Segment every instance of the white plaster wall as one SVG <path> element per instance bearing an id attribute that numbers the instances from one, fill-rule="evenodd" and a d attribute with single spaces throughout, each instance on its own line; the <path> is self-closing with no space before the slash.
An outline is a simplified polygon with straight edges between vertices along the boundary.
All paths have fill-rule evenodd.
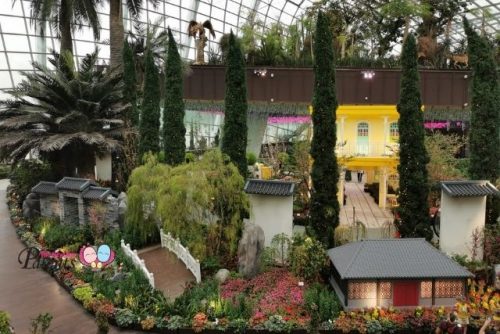
<path id="1" fill-rule="evenodd" d="M 254 223 L 263 229 L 265 237 L 265 246 L 270 246 L 273 237 L 278 234 L 284 233 L 291 238 L 292 236 L 293 222 L 293 196 L 272 196 L 249 194 L 250 208 L 250 217 L 249 221 Z"/>
<path id="2" fill-rule="evenodd" d="M 367 298 L 365 299 L 348 299 L 348 309 L 371 308 L 377 306 L 377 299 L 375 298 Z"/>
<path id="3" fill-rule="evenodd" d="M 435 305 L 438 306 L 453 306 L 456 304 L 457 300 L 456 298 L 435 298 Z M 458 295 L 457 297 L 459 297 Z"/>
<path id="4" fill-rule="evenodd" d="M 419 305 L 422 306 L 428 306 L 428 307 L 432 306 L 432 298 L 423 298 L 419 297 Z"/>
<path id="5" fill-rule="evenodd" d="M 484 229 L 485 223 L 486 197 L 476 197 L 456 198 L 448 196 L 445 192 L 442 192 L 441 199 L 440 237 L 440 250 L 450 255 L 454 254 L 467 255 L 470 259 L 472 256 L 472 234 L 477 229 Z M 477 253 L 478 259 L 482 259 L 483 255 L 482 249 L 479 249 Z"/>
<path id="6" fill-rule="evenodd" d="M 107 154 L 101 157 L 96 156 L 95 161 L 96 165 L 95 166 L 95 176 L 96 180 L 109 181 L 113 180 L 112 179 L 112 165 L 111 154 Z"/>

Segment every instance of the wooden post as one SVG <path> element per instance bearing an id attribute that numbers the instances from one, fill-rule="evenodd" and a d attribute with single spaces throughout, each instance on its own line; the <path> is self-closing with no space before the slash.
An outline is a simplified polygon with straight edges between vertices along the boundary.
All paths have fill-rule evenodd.
<path id="1" fill-rule="evenodd" d="M 431 306 L 434 306 L 435 304 L 435 278 L 433 278 L 432 281 L 432 299 Z"/>
<path id="2" fill-rule="evenodd" d="M 376 306 L 379 307 L 380 305 L 380 282 L 379 278 L 376 282 Z"/>

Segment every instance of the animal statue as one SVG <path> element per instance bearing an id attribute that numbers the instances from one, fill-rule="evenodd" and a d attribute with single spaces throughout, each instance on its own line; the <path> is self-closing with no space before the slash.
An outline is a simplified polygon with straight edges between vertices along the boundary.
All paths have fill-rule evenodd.
<path id="1" fill-rule="evenodd" d="M 450 65 L 457 69 L 467 68 L 468 66 L 468 54 L 456 54 L 454 55 L 452 54 L 447 56 L 450 61 Z"/>
<path id="2" fill-rule="evenodd" d="M 211 23 L 208 19 L 203 23 L 192 20 L 188 26 L 188 35 L 195 38 L 196 44 L 196 60 L 195 64 L 205 64 L 204 55 L 204 50 L 206 43 L 208 39 L 205 35 L 205 28 L 208 29 L 213 38 L 215 38 L 215 33 Z"/>

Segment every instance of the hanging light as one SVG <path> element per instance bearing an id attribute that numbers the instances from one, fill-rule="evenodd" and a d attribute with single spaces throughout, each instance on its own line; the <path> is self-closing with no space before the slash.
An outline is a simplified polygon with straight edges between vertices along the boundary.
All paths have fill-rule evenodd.
<path id="1" fill-rule="evenodd" d="M 363 79 L 365 79 L 370 80 L 374 78 L 375 74 L 375 72 L 370 70 L 371 71 L 361 71 L 361 73 L 363 77 Z"/>

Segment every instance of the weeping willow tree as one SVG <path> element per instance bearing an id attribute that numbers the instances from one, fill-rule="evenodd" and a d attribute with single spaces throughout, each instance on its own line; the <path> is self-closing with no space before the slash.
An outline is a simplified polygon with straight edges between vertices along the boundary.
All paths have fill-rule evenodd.
<path id="1" fill-rule="evenodd" d="M 171 169 L 168 165 L 160 164 L 153 154 L 147 154 L 145 158 L 146 163 L 144 165 L 134 169 L 129 179 L 129 187 L 127 191 L 127 203 L 128 205 L 126 213 L 124 235 L 124 240 L 134 248 L 139 248 L 152 243 L 159 241 L 159 229 L 157 224 L 156 211 L 158 196 L 158 189 L 161 182 L 169 177 Z"/>
<path id="2" fill-rule="evenodd" d="M 191 253 L 201 261 L 209 257 L 217 257 L 223 262 L 232 262 L 236 252 L 243 225 L 242 218 L 248 211 L 248 201 L 243 191 L 244 179 L 239 173 L 237 167 L 227 159 L 225 160 L 219 150 L 213 150 L 205 154 L 201 160 L 172 168 L 159 163 L 153 156 L 148 157 L 146 164 L 136 169 L 131 176 L 128 194 L 128 203 L 126 232 L 127 242 L 137 240 L 143 243 L 152 240 L 153 230 L 157 231 L 156 221 L 160 224 L 165 231 L 180 239 L 183 245 L 189 247 Z"/>
<path id="3" fill-rule="evenodd" d="M 218 150 L 214 150 L 205 154 L 200 161 L 176 167 L 171 170 L 170 177 L 160 185 L 159 193 L 161 197 L 157 211 L 163 222 L 164 229 L 180 239 L 198 259 L 202 260 L 208 257 L 218 257 L 222 260 L 228 260 L 236 255 L 237 248 L 242 229 L 242 216 L 248 211 L 248 201 L 243 191 L 244 179 L 239 173 L 236 166 L 223 158 L 222 153 Z"/>

